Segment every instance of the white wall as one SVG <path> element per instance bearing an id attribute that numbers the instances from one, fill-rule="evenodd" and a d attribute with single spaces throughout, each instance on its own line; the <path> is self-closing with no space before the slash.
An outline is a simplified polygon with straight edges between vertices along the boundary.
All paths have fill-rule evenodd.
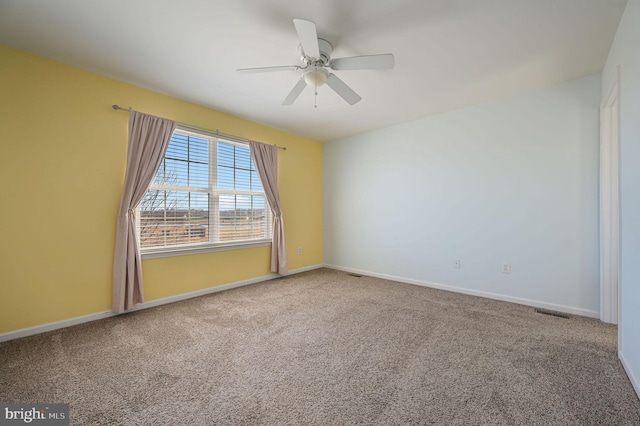
<path id="1" fill-rule="evenodd" d="M 602 93 L 605 98 L 619 66 L 620 70 L 620 97 L 621 199 L 621 271 L 619 287 L 620 291 L 620 329 L 619 354 L 639 396 L 640 394 L 640 0 L 629 0 L 620 24 L 605 67 L 602 74 Z"/>
<path id="2" fill-rule="evenodd" d="M 324 194 L 325 263 L 331 266 L 414 282 L 449 286 L 460 291 L 527 303 L 597 317 L 599 308 L 599 279 L 598 212 L 600 75 L 595 75 L 535 92 L 419 120 L 324 144 Z M 512 274 L 501 274 L 502 261 L 511 262 Z M 461 258 L 462 269 L 453 269 L 455 258 Z"/>

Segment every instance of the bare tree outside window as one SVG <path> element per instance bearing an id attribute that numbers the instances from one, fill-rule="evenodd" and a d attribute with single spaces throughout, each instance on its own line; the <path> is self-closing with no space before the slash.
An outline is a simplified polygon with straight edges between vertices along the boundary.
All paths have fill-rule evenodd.
<path id="1" fill-rule="evenodd" d="M 140 237 L 141 247 L 153 247 L 205 242 L 209 241 L 209 227 L 208 194 L 202 193 L 190 193 L 185 191 L 149 189 L 140 204 Z M 177 186 L 179 182 L 177 173 L 173 170 L 166 170 L 163 184 L 169 187 Z"/>

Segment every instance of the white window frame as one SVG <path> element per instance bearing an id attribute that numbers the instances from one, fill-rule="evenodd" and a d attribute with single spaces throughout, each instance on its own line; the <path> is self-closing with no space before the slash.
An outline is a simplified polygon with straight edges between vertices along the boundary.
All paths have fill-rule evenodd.
<path id="1" fill-rule="evenodd" d="M 200 130 L 195 131 L 179 125 L 175 131 L 200 138 L 207 139 L 209 143 L 209 188 L 202 188 L 151 184 L 148 189 L 171 190 L 186 192 L 200 192 L 209 194 L 209 218 L 211 224 L 219 222 L 219 202 L 221 194 L 232 194 L 264 197 L 267 214 L 265 216 L 265 228 L 268 234 L 267 238 L 260 239 L 218 242 L 214 242 L 218 239 L 218 226 L 213 226 L 209 233 L 209 242 L 204 242 L 169 246 L 140 248 L 142 259 L 149 259 L 197 254 L 257 247 L 268 246 L 272 244 L 273 222 L 272 214 L 264 192 L 246 191 L 219 189 L 217 180 L 218 176 L 217 170 L 218 166 L 218 142 L 234 145 L 249 149 L 248 144 L 219 137 Z M 136 210 L 136 233 L 140 233 L 140 206 Z"/>

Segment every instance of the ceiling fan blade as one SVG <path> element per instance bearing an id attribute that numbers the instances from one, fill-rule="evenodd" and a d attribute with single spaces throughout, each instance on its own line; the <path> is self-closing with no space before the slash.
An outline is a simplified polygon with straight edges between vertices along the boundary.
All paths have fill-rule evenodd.
<path id="1" fill-rule="evenodd" d="M 301 78 L 296 84 L 284 100 L 283 99 L 282 105 L 292 105 L 302 92 L 307 85 L 303 78 Z"/>
<path id="2" fill-rule="evenodd" d="M 331 59 L 328 65 L 332 70 L 365 70 L 388 69 L 393 69 L 395 62 L 393 54 L 379 54 L 377 55 L 370 55 L 341 58 Z"/>
<path id="3" fill-rule="evenodd" d="M 236 72 L 243 74 L 262 73 L 266 72 L 287 71 L 294 71 L 300 69 L 300 66 L 294 65 L 290 65 L 286 66 L 277 66 L 265 67 L 249 68 L 237 69 Z"/>
<path id="4" fill-rule="evenodd" d="M 306 56 L 313 58 L 319 59 L 320 55 L 316 27 L 313 22 L 301 19 L 293 19 L 294 24 L 303 50 Z"/>
<path id="5" fill-rule="evenodd" d="M 341 80 L 333 74 L 329 74 L 326 84 L 330 87 L 349 104 L 353 105 L 360 101 L 361 97 Z"/>

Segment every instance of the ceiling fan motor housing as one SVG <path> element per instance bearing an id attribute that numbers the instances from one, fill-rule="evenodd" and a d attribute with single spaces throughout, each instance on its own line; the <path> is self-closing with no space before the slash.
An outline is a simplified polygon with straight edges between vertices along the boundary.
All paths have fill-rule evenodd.
<path id="1" fill-rule="evenodd" d="M 307 56 L 303 50 L 302 45 L 298 45 L 298 49 L 301 56 L 301 61 L 306 65 L 311 65 L 326 66 L 329 62 L 333 48 L 330 42 L 322 38 L 318 38 L 318 43 L 320 55 L 319 59 Z"/>

